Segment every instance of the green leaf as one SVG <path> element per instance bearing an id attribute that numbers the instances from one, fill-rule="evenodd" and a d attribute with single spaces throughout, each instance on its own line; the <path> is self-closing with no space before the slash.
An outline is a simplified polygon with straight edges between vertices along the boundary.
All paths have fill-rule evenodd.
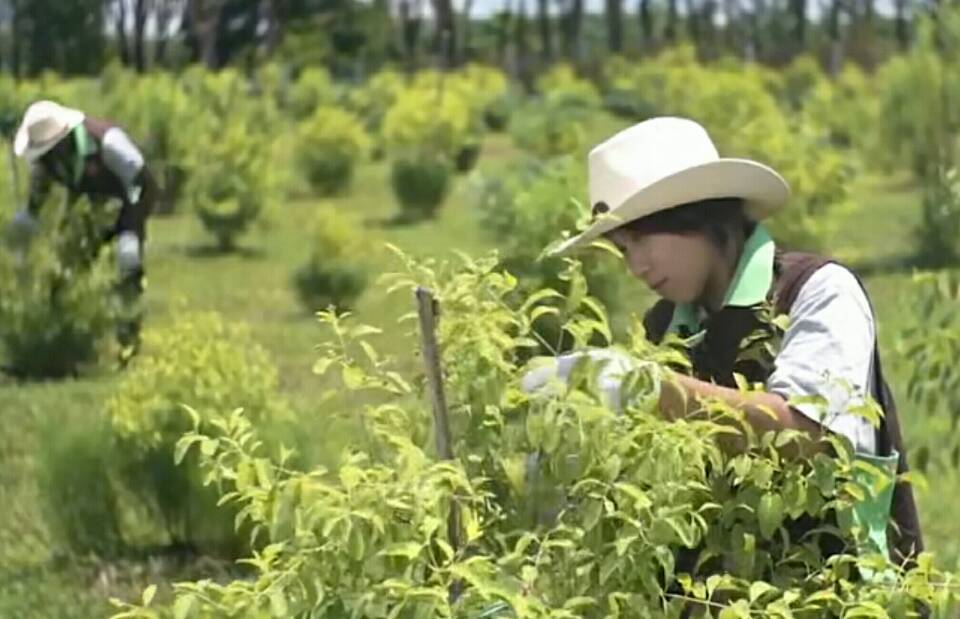
<path id="1" fill-rule="evenodd" d="M 411 560 L 415 559 L 420 553 L 423 547 L 419 542 L 399 542 L 389 546 L 378 553 L 379 556 L 396 557 L 402 557 Z"/>
<path id="2" fill-rule="evenodd" d="M 526 463 L 527 459 L 524 454 L 513 454 L 501 461 L 506 476 L 511 488 L 517 495 L 523 495 L 526 483 Z"/>
<path id="3" fill-rule="evenodd" d="M 749 598 L 751 605 L 768 593 L 777 591 L 777 588 L 764 581 L 756 581 L 750 585 L 749 592 Z"/>
<path id="4" fill-rule="evenodd" d="M 273 589 L 270 593 L 269 597 L 270 603 L 271 615 L 276 618 L 285 618 L 289 617 L 289 610 L 287 601 L 282 590 L 278 589 Z"/>
<path id="5" fill-rule="evenodd" d="M 157 585 L 149 585 L 144 591 L 142 595 L 142 602 L 143 606 L 149 607 L 156 594 L 157 590 Z"/>
<path id="6" fill-rule="evenodd" d="M 782 497 L 778 494 L 772 493 L 765 493 L 761 499 L 757 512 L 758 521 L 761 534 L 765 539 L 770 539 L 774 533 L 778 530 L 782 523 L 784 518 L 784 506 Z"/>
<path id="7" fill-rule="evenodd" d="M 869 601 L 860 601 L 857 606 L 845 612 L 844 619 L 868 618 L 881 619 L 888 619 L 889 616 L 885 609 L 876 603 Z"/>
<path id="8" fill-rule="evenodd" d="M 362 369 L 354 366 L 344 366 L 342 369 L 342 381 L 347 388 L 351 390 L 356 390 L 362 388 L 365 382 L 366 374 Z"/>
<path id="9" fill-rule="evenodd" d="M 212 457 L 216 452 L 219 446 L 219 439 L 204 439 L 201 443 L 201 452 L 204 456 L 208 457 Z"/>
<path id="10" fill-rule="evenodd" d="M 174 619 L 187 619 L 193 615 L 196 608 L 196 597 L 192 594 L 188 594 L 178 597 L 173 607 L 173 615 Z"/>
<path id="11" fill-rule="evenodd" d="M 739 600 L 731 606 L 724 607 L 720 612 L 718 616 L 719 619 L 750 619 L 750 610 L 746 600 Z"/>
<path id="12" fill-rule="evenodd" d="M 192 445 L 203 438 L 191 434 L 191 436 L 185 436 L 178 441 L 175 448 L 174 461 L 176 465 L 180 465 L 186 456 L 187 453 Z"/>
<path id="13" fill-rule="evenodd" d="M 313 364 L 312 371 L 315 375 L 322 376 L 327 372 L 329 368 L 335 361 L 333 358 L 325 357 L 327 358 L 320 358 Z"/>

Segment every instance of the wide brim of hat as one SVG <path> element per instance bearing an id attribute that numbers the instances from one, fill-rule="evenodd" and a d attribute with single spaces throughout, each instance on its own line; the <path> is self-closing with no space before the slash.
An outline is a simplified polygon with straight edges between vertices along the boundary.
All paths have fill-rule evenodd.
<path id="1" fill-rule="evenodd" d="M 627 223 L 676 206 L 702 200 L 724 198 L 740 198 L 744 200 L 747 217 L 758 222 L 773 215 L 787 204 L 790 194 L 789 185 L 783 177 L 770 167 L 750 160 L 727 158 L 692 167 L 663 178 L 641 189 L 618 206 L 612 206 L 611 211 L 598 218 L 586 231 L 565 241 L 548 252 L 552 256 L 565 255 L 585 247 L 604 234 Z"/>
<path id="2" fill-rule="evenodd" d="M 40 143 L 31 143 L 28 130 L 25 124 L 21 124 L 16 133 L 13 146 L 15 155 L 29 162 L 33 163 L 52 149 L 75 128 L 85 120 L 85 114 L 77 110 L 66 109 L 64 128 L 53 137 Z"/>

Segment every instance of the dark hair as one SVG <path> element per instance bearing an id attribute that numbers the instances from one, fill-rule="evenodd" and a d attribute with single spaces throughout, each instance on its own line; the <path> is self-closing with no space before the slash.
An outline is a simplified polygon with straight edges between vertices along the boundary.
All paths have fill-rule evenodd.
<path id="1" fill-rule="evenodd" d="M 753 231 L 757 224 L 746 216 L 743 198 L 716 198 L 682 204 L 624 224 L 620 228 L 639 233 L 667 232 L 681 234 L 701 233 L 705 235 L 720 248 L 725 248 L 739 230 L 746 239 Z M 594 208 L 594 215 L 603 214 L 605 204 L 599 202 Z"/>

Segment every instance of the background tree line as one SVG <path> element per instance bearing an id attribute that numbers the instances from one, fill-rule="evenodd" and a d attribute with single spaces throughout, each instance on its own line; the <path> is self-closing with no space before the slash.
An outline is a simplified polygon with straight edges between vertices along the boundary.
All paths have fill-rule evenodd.
<path id="1" fill-rule="evenodd" d="M 561 59 L 587 70 L 610 54 L 639 57 L 683 40 L 693 43 L 704 61 L 729 55 L 775 65 L 785 64 L 801 53 L 813 53 L 828 69 L 837 70 L 847 58 L 869 68 L 896 51 L 910 47 L 915 17 L 940 5 L 936 0 L 705 0 L 605 0 L 592 7 L 582 0 L 197 0 L 0 0 L 0 67 L 18 77 L 33 76 L 50 69 L 64 74 L 96 74 L 107 62 L 118 61 L 141 72 L 199 62 L 212 69 L 277 57 L 297 67 L 321 62 L 343 76 L 369 72 L 390 61 L 411 67 L 454 66 L 473 59 L 496 63 L 520 78 Z"/>

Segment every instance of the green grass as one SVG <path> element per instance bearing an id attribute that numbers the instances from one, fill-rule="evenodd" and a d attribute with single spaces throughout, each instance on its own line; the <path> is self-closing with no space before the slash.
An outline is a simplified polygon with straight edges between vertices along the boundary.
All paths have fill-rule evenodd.
<path id="1" fill-rule="evenodd" d="M 301 411 L 304 435 L 316 437 L 314 459 L 332 458 L 351 428 L 335 424 L 314 402 L 323 383 L 310 372 L 316 345 L 324 335 L 311 314 L 300 306 L 289 281 L 293 271 L 306 257 L 309 225 L 317 203 L 307 197 L 279 202 L 271 208 L 270 226 L 246 237 L 238 253 L 223 255 L 208 250 L 212 243 L 189 212 L 152 220 L 148 248 L 148 329 L 168 324 L 186 310 L 216 310 L 228 318 L 249 323 L 256 338 L 272 353 L 280 371 L 282 387 Z M 45 424 L 84 424 L 97 417 L 120 376 L 110 370 L 83 379 L 43 384 L 0 384 L 0 581 L 0 617 L 93 617 L 108 613 L 108 596 L 136 597 L 144 583 L 177 579 L 183 574 L 175 564 L 138 562 L 113 566 L 67 557 L 53 545 L 41 517 L 36 471 Z M 911 274 L 897 266 L 912 248 L 911 228 L 920 211 L 916 193 L 903 178 L 868 177 L 856 184 L 854 208 L 843 223 L 843 234 L 833 242 L 839 256 L 870 256 L 869 275 L 867 283 L 877 308 L 882 338 L 896 391 L 900 391 L 902 364 L 889 353 L 911 309 L 904 304 L 903 289 Z M 493 242 L 480 227 L 472 194 L 476 185 L 467 177 L 459 177 L 437 220 L 406 227 L 389 227 L 382 224 L 396 209 L 389 187 L 389 169 L 385 163 L 368 164 L 358 170 L 351 192 L 328 202 L 362 222 L 374 276 L 396 266 L 382 245 L 388 241 L 413 254 L 443 256 L 455 248 L 474 255 L 493 248 Z M 920 496 L 929 548 L 942 549 L 944 566 L 956 567 L 960 524 L 950 518 L 952 505 L 942 499 L 960 492 L 960 476 L 954 475 Z M 411 346 L 395 319 L 413 308 L 411 300 L 400 296 L 388 298 L 374 284 L 360 298 L 356 310 L 363 321 L 387 328 L 385 350 L 399 352 Z M 480 169 L 493 175 L 507 168 L 519 157 L 507 136 L 492 135 L 484 145 Z M 614 131 L 620 124 L 604 116 L 591 131 L 591 140 Z M 923 422 L 923 414 L 901 405 L 906 431 Z M 641 313 L 648 299 L 633 285 L 629 305 Z"/>

